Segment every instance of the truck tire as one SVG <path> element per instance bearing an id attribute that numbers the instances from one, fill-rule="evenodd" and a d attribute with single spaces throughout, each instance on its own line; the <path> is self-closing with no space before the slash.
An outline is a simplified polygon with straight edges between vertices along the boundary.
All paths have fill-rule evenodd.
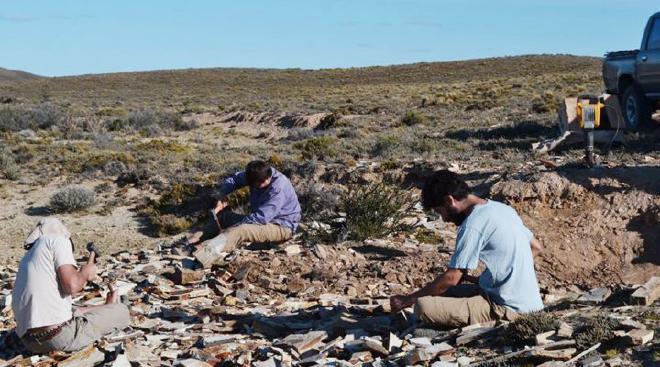
<path id="1" fill-rule="evenodd" d="M 633 130 L 638 128 L 651 120 L 651 111 L 648 102 L 644 96 L 635 86 L 631 84 L 624 91 L 623 96 L 621 101 L 623 117 L 627 128 Z"/>

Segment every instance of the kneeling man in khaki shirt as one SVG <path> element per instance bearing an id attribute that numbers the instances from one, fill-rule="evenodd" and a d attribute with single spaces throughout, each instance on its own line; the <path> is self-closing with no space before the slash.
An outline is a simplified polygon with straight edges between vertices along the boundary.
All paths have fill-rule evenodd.
<path id="1" fill-rule="evenodd" d="M 64 225 L 56 218 L 43 218 L 30 234 L 25 243 L 29 249 L 21 260 L 13 291 L 12 306 L 16 322 L 16 333 L 20 337 L 26 348 L 35 353 L 44 353 L 56 350 L 69 352 L 79 350 L 91 344 L 109 332 L 127 327 L 130 321 L 129 311 L 126 306 L 118 302 L 118 294 L 110 291 L 104 305 L 78 308 L 73 315 L 71 296 L 81 292 L 87 282 L 95 277 L 97 269 L 93 252 L 86 264 L 77 269 L 70 234 Z"/>

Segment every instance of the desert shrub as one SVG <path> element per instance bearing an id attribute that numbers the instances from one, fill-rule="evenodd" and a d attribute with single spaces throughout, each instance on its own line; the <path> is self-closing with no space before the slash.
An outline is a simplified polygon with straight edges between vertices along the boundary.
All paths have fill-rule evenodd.
<path id="1" fill-rule="evenodd" d="M 156 114 L 153 110 L 149 109 L 138 109 L 140 110 L 131 111 L 128 116 L 128 124 L 134 127 L 138 128 L 142 128 L 151 125 L 157 125 L 157 118 Z"/>
<path id="2" fill-rule="evenodd" d="M 178 234 L 187 230 L 192 226 L 192 222 L 188 219 L 184 217 L 178 217 L 172 214 L 165 214 L 163 215 L 155 215 L 150 217 L 152 225 L 154 226 L 156 235 L 159 237 L 170 235 L 174 235 Z"/>
<path id="3" fill-rule="evenodd" d="M 532 106 L 531 108 L 533 112 L 538 113 L 545 113 L 555 111 L 559 106 L 559 101 L 557 97 L 552 93 L 550 92 L 546 92 L 541 95 L 536 97 L 532 101 Z"/>
<path id="4" fill-rule="evenodd" d="M 184 121 L 179 114 L 160 111 L 156 112 L 150 109 L 143 108 L 129 113 L 127 121 L 127 126 L 147 136 L 160 136 L 165 130 L 186 131 L 198 127 L 198 123 L 196 120 Z M 113 126 L 114 129 L 108 129 L 112 131 L 118 131 L 116 129 L 122 126 Z M 114 122 L 118 125 L 122 124 L 119 122 Z M 122 120 L 112 120 L 115 121 L 120 121 Z"/>
<path id="5" fill-rule="evenodd" d="M 574 335 L 578 349 L 586 349 L 600 342 L 605 342 L 613 338 L 614 336 L 613 332 L 619 324 L 617 320 L 605 315 L 598 315 L 587 319 L 579 326 Z"/>
<path id="6" fill-rule="evenodd" d="M 302 215 L 305 220 L 321 220 L 336 214 L 339 208 L 341 195 L 341 190 L 335 187 L 328 187 L 316 183 L 312 183 L 298 188 L 296 190 L 302 210 Z"/>
<path id="7" fill-rule="evenodd" d="M 134 157 L 129 153 L 123 152 L 106 152 L 102 151 L 97 153 L 91 153 L 88 158 L 83 161 L 79 169 L 73 171 L 80 172 L 91 172 L 99 170 L 105 170 L 108 165 L 117 162 L 125 165 L 134 163 L 135 161 Z M 116 171 L 113 175 L 118 173 Z"/>
<path id="8" fill-rule="evenodd" d="M 107 149 L 113 146 L 114 140 L 114 136 L 112 133 L 104 131 L 99 131 L 92 135 L 91 139 L 95 147 L 101 149 Z"/>
<path id="9" fill-rule="evenodd" d="M 137 186 L 141 186 L 148 182 L 152 176 L 152 172 L 147 168 L 143 166 L 131 166 L 123 169 L 118 175 L 115 181 L 118 186 L 121 187 L 132 184 Z"/>
<path id="10" fill-rule="evenodd" d="M 509 324 L 508 325 L 505 331 L 505 337 L 507 341 L 515 345 L 531 344 L 535 342 L 535 336 L 538 334 L 553 330 L 559 327 L 559 322 L 554 315 L 543 312 L 534 312 L 522 315 L 517 319 Z"/>
<path id="11" fill-rule="evenodd" d="M 209 189 L 198 184 L 190 183 L 175 183 L 170 186 L 158 200 L 149 199 L 140 209 L 140 214 L 147 217 L 154 234 L 158 237 L 177 234 L 182 232 L 191 227 L 193 223 L 206 216 L 207 212 L 203 209 L 208 209 L 212 202 Z"/>
<path id="12" fill-rule="evenodd" d="M 103 107 L 96 111 L 94 115 L 101 117 L 121 117 L 128 116 L 128 112 L 125 108 L 121 107 Z"/>
<path id="13" fill-rule="evenodd" d="M 335 156 L 338 153 L 334 147 L 337 139 L 331 136 L 318 136 L 301 141 L 294 144 L 294 148 L 295 148 L 300 150 L 304 159 L 311 159 L 315 157 L 322 159 Z"/>
<path id="14" fill-rule="evenodd" d="M 347 128 L 342 128 L 339 132 L 337 136 L 342 139 L 360 139 L 364 137 L 363 133 L 358 129 L 356 128 L 351 128 L 345 127 Z"/>
<path id="15" fill-rule="evenodd" d="M 385 156 L 395 150 L 399 145 L 400 141 L 399 137 L 394 135 L 388 136 L 379 136 L 376 141 L 373 147 L 372 152 L 372 156 Z"/>
<path id="16" fill-rule="evenodd" d="M 358 241 L 370 238 L 380 238 L 407 228 L 402 220 L 411 209 L 409 196 L 406 192 L 398 188 L 381 183 L 365 186 L 350 189 L 343 197 L 341 204 L 342 209 L 346 214 L 346 226 L 347 238 Z"/>
<path id="17" fill-rule="evenodd" d="M 16 131 L 27 128 L 27 119 L 25 119 L 22 111 L 18 109 L 11 107 L 4 107 L 0 109 L 0 132 Z"/>
<path id="18" fill-rule="evenodd" d="M 87 208 L 95 204 L 95 193 L 91 190 L 81 187 L 73 186 L 69 186 L 57 192 L 51 197 L 49 206 L 51 210 L 58 213 L 67 212 L 71 212 Z"/>
<path id="19" fill-rule="evenodd" d="M 316 158 L 312 158 L 301 163 L 293 170 L 293 173 L 303 178 L 310 178 L 314 176 L 319 165 Z"/>
<path id="20" fill-rule="evenodd" d="M 284 165 L 284 161 L 282 157 L 278 154 L 274 154 L 269 157 L 268 162 L 271 166 L 280 171 L 282 171 Z"/>
<path id="21" fill-rule="evenodd" d="M 163 130 L 159 125 L 155 124 L 151 124 L 141 128 L 140 132 L 143 136 L 150 137 L 156 137 L 162 135 L 163 135 Z"/>
<path id="22" fill-rule="evenodd" d="M 244 187 L 237 190 L 228 195 L 225 199 L 232 211 L 241 214 L 248 214 L 250 206 L 249 200 L 249 196 L 250 192 L 248 187 Z"/>
<path id="23" fill-rule="evenodd" d="M 45 129 L 58 125 L 62 120 L 64 116 L 62 112 L 55 106 L 49 102 L 45 102 L 33 107 L 30 111 L 31 124 L 36 128 Z"/>
<path id="24" fill-rule="evenodd" d="M 45 102 L 28 109 L 12 107 L 5 107 L 0 110 L 0 131 L 18 131 L 26 129 L 47 129 L 51 127 L 60 125 L 63 121 L 65 116 L 63 112 L 51 103 Z"/>
<path id="25" fill-rule="evenodd" d="M 400 166 L 398 162 L 392 159 L 389 159 L 389 160 L 382 162 L 380 166 L 380 170 L 383 171 L 387 171 L 396 169 Z"/>
<path id="26" fill-rule="evenodd" d="M 322 134 L 322 132 L 317 132 L 310 128 L 294 128 L 289 131 L 285 140 L 294 142 L 316 137 Z"/>
<path id="27" fill-rule="evenodd" d="M 11 180 L 15 180 L 19 178 L 19 170 L 15 160 L 14 154 L 6 147 L 0 144 L 0 173 L 7 179 Z"/>
<path id="28" fill-rule="evenodd" d="M 430 153 L 434 152 L 438 150 L 439 146 L 438 142 L 434 139 L 426 137 L 414 137 L 410 142 L 409 147 L 410 151 L 417 154 Z"/>
<path id="29" fill-rule="evenodd" d="M 401 119 L 401 123 L 402 123 L 407 126 L 412 126 L 422 124 L 427 120 L 426 116 L 421 113 L 413 111 L 408 111 Z"/>
<path id="30" fill-rule="evenodd" d="M 161 154 L 184 153 L 190 149 L 176 141 L 172 140 L 165 140 L 155 139 L 148 142 L 140 143 L 135 146 L 136 152 L 148 152 Z"/>
<path id="31" fill-rule="evenodd" d="M 444 238 L 432 230 L 424 228 L 419 228 L 415 233 L 415 237 L 420 243 L 433 244 L 442 244 L 445 242 Z"/>
<path id="32" fill-rule="evenodd" d="M 109 119 L 104 122 L 105 127 L 108 131 L 115 132 L 122 131 L 128 128 L 129 124 L 129 123 L 128 119 L 122 118 L 112 118 L 114 119 Z"/>
<path id="33" fill-rule="evenodd" d="M 324 130 L 332 128 L 337 127 L 339 126 L 339 122 L 341 118 L 341 115 L 336 113 L 332 113 L 323 117 L 315 129 L 318 130 Z"/>

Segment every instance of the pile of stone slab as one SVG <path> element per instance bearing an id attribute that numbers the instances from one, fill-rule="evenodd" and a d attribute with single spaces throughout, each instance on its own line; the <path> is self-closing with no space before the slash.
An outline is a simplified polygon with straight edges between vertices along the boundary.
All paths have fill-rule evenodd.
<path id="1" fill-rule="evenodd" d="M 119 253 L 101 259 L 99 277 L 73 303 L 83 306 L 103 303 L 110 282 L 122 295 L 122 299 L 130 308 L 133 319 L 129 328 L 113 334 L 77 353 L 51 353 L 47 355 L 32 355 L 24 349 L 13 331 L 15 326 L 11 309 L 11 292 L 17 268 L 10 266 L 0 268 L 0 365 L 37 366 L 216 366 L 224 365 L 264 366 L 369 365 L 375 366 L 422 365 L 442 366 L 489 365 L 527 358 L 552 364 L 572 364 L 587 359 L 591 365 L 627 365 L 636 351 L 651 350 L 659 345 L 653 329 L 659 326 L 658 309 L 652 303 L 658 298 L 659 278 L 654 278 L 631 294 L 631 299 L 638 305 L 603 307 L 612 294 L 609 288 L 598 289 L 579 295 L 558 297 L 557 303 L 564 302 L 567 306 L 552 311 L 562 323 L 558 329 L 538 335 L 534 346 L 510 346 L 503 337 L 507 323 L 480 324 L 452 330 L 416 329 L 414 317 L 410 312 L 391 313 L 385 292 L 390 292 L 397 287 L 410 289 L 420 282 L 390 270 L 370 269 L 376 273 L 383 272 L 383 279 L 374 279 L 369 286 L 354 284 L 352 291 L 348 288 L 345 274 L 328 282 L 313 280 L 291 273 L 275 274 L 259 267 L 259 262 L 244 262 L 239 258 L 261 257 L 268 260 L 264 264 L 290 259 L 308 253 L 319 258 L 323 255 L 328 266 L 339 268 L 348 264 L 370 270 L 369 265 L 349 248 L 291 248 L 239 251 L 224 263 L 204 270 L 180 247 L 161 246 L 153 250 Z M 573 335 L 574 323 L 579 317 L 602 311 L 621 322 L 616 336 L 627 340 L 623 349 L 613 356 L 600 355 L 598 344 L 590 351 L 578 350 Z"/>

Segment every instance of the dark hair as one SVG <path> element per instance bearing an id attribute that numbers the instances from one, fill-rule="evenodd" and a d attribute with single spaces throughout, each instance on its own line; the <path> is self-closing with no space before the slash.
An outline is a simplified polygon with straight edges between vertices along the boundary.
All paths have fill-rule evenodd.
<path id="1" fill-rule="evenodd" d="M 431 177 L 427 179 L 422 190 L 422 204 L 425 209 L 430 209 L 444 205 L 445 198 L 450 195 L 457 200 L 465 199 L 471 192 L 469 186 L 461 179 L 459 175 L 448 170 L 440 170 L 433 173 Z"/>
<path id="2" fill-rule="evenodd" d="M 272 169 L 269 164 L 263 161 L 259 160 L 255 160 L 248 163 L 245 169 L 247 185 L 251 186 L 256 186 L 262 183 L 272 176 Z"/>

